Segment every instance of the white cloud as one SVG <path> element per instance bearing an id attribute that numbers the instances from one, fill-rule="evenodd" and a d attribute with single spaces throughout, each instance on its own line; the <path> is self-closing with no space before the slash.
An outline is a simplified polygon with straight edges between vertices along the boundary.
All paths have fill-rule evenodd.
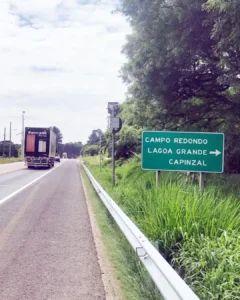
<path id="1" fill-rule="evenodd" d="M 123 16 L 111 13 L 115 8 L 113 1 L 107 0 L 86 2 L 82 0 L 1 0 L 0 5 L 0 70 L 1 74 L 0 107 L 0 140 L 4 128 L 11 120 L 16 128 L 21 131 L 21 111 L 26 109 L 26 126 L 44 126 L 57 125 L 62 131 L 66 142 L 70 141 L 81 140 L 85 142 L 92 129 L 99 128 L 105 129 L 107 125 L 106 120 L 107 116 L 106 107 L 108 101 L 124 101 L 126 88 L 119 77 L 119 70 L 125 59 L 120 53 L 125 40 L 125 36 L 131 31 Z"/>

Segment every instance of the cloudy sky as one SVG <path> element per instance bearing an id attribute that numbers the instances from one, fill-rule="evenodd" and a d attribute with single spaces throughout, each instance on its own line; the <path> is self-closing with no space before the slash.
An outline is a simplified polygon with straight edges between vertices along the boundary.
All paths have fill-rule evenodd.
<path id="1" fill-rule="evenodd" d="M 125 101 L 126 87 L 119 77 L 119 70 L 126 58 L 120 53 L 130 29 L 124 17 L 119 14 L 112 14 L 118 0 L 0 0 L 0 76 L 1 80 L 0 91 L 0 141 L 3 137 L 4 127 L 7 127 L 7 135 L 9 135 L 9 123 L 12 122 L 12 137 L 14 142 L 20 142 L 20 136 L 15 135 L 21 131 L 21 111 L 26 110 L 25 126 L 58 126 L 64 135 L 64 142 L 75 141 L 86 141 L 92 129 L 100 128 L 104 131 L 107 125 L 107 113 L 106 109 L 108 101 Z"/>

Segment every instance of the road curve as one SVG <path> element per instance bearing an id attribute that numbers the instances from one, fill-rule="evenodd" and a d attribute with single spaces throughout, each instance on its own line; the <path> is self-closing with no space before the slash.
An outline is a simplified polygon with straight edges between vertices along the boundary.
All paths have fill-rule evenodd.
<path id="1" fill-rule="evenodd" d="M 102 280 L 86 204 L 79 173 L 79 168 L 76 161 L 68 161 L 45 176 L 40 180 L 15 196 L 0 206 L 0 299 L 15 300 L 73 300 L 78 299 L 83 300 L 106 299 Z M 22 170 L 29 175 L 19 176 L 24 173 L 13 172 L 11 179 L 5 177 L 10 175 L 0 175 L 0 182 L 12 180 L 14 184 L 25 185 L 22 181 L 24 176 L 30 176 L 28 180 L 32 179 L 33 174 L 39 170 Z M 2 196 L 0 193 L 0 201 Z"/>

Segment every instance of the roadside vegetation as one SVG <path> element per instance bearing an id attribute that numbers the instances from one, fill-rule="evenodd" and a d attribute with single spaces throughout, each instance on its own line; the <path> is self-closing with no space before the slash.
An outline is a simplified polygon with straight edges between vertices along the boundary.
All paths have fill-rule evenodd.
<path id="1" fill-rule="evenodd" d="M 94 157 L 85 157 L 84 161 L 96 178 L 126 213 L 152 242 L 158 242 L 160 252 L 190 286 L 202 300 L 225 299 L 240 299 L 240 236 L 240 204 L 238 198 L 239 188 L 228 182 L 224 176 L 217 179 L 209 175 L 207 189 L 202 193 L 198 191 L 198 186 L 189 182 L 183 174 L 162 172 L 160 188 L 155 186 L 155 172 L 141 170 L 138 156 L 125 163 L 118 162 L 117 173 L 117 183 L 114 189 L 111 185 L 111 166 L 108 161 L 104 162 L 101 172 L 99 166 L 99 157 Z"/>
<path id="2" fill-rule="evenodd" d="M 116 150 L 117 170 L 116 187 L 112 190 L 111 181 L 111 130 L 103 132 L 99 129 L 94 129 L 82 149 L 81 154 L 96 178 L 148 237 L 151 241 L 159 243 L 159 250 L 166 259 L 179 273 L 199 296 L 203 300 L 224 300 L 240 299 L 239 257 L 240 243 L 239 239 L 240 229 L 239 199 L 240 189 L 239 181 L 240 167 L 239 117 L 240 113 L 240 53 L 239 49 L 240 33 L 240 0 L 154 0 L 120 0 L 116 13 L 124 14 L 132 29 L 123 48 L 123 53 L 127 59 L 121 70 L 121 77 L 128 86 L 127 98 L 120 106 L 119 116 L 123 122 L 122 130 L 116 134 Z M 209 132 L 221 132 L 225 134 L 224 175 L 206 175 L 207 186 L 203 193 L 199 192 L 195 177 L 188 178 L 182 173 L 161 173 L 161 188 L 155 187 L 155 173 L 150 171 L 142 171 L 140 167 L 141 153 L 141 134 L 143 130 L 164 131 Z M 98 164 L 99 158 L 93 156 L 100 153 L 106 157 L 101 172 Z M 160 143 L 159 148 L 164 146 Z"/>
<path id="3" fill-rule="evenodd" d="M 19 156 L 19 158 L 0 158 L 0 164 L 5 164 L 17 162 L 20 162 L 22 160 Z"/>

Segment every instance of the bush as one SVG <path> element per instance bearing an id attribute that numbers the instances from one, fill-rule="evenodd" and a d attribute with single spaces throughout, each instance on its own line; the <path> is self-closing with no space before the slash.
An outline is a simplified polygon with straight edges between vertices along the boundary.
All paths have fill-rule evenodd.
<path id="1" fill-rule="evenodd" d="M 139 129 L 126 125 L 124 125 L 122 129 L 117 136 L 116 147 L 116 157 L 117 159 L 124 158 L 122 159 L 127 159 L 135 155 L 136 152 L 140 150 L 141 142 L 141 132 Z"/>
<path id="2" fill-rule="evenodd" d="M 98 155 L 99 151 L 99 146 L 97 145 L 88 145 L 84 146 L 84 147 L 81 152 L 81 155 L 86 156 L 91 156 Z"/>

